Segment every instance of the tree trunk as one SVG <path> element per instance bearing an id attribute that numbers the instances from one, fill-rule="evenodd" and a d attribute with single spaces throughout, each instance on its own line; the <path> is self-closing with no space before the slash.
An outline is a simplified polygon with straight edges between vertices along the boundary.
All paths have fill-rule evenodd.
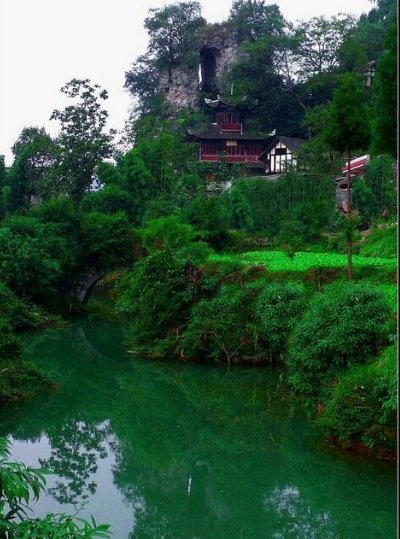
<path id="1" fill-rule="evenodd" d="M 347 240 L 347 245 L 348 267 L 348 281 L 352 280 L 353 275 L 352 260 L 352 238 L 353 234 L 352 229 L 352 217 L 351 194 L 351 178 L 350 169 L 351 151 L 349 148 L 348 153 L 348 158 L 347 181 L 347 217 L 348 221 Z"/>

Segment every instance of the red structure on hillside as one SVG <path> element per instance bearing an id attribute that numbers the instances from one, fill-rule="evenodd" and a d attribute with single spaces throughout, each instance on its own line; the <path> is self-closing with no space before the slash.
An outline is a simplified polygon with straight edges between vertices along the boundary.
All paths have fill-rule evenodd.
<path id="1" fill-rule="evenodd" d="M 260 171 L 263 169 L 263 164 L 259 159 L 267 144 L 272 135 L 261 135 L 255 136 L 246 134 L 240 116 L 240 111 L 238 105 L 231 105 L 225 102 L 218 96 L 217 100 L 205 99 L 207 105 L 212 108 L 212 122 L 206 131 L 200 132 L 190 132 L 192 139 L 200 144 L 199 160 L 207 162 L 219 162 L 223 155 L 226 163 L 242 163 Z"/>

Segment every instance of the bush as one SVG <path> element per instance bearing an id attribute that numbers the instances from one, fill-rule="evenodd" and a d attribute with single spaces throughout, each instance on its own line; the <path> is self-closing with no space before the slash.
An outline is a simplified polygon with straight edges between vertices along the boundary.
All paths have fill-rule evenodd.
<path id="1" fill-rule="evenodd" d="M 258 327 L 262 334 L 263 347 L 270 360 L 283 357 L 287 346 L 287 342 L 289 334 L 295 324 L 301 317 L 304 311 L 305 305 L 303 287 L 289 283 L 285 284 L 271 283 L 267 283 L 262 286 L 261 292 L 255 303 L 255 317 Z"/>
<path id="2" fill-rule="evenodd" d="M 0 230 L 0 271 L 4 282 L 20 295 L 35 296 L 48 295 L 56 290 L 57 285 L 71 266 L 75 263 L 75 254 L 70 246 L 66 235 L 62 233 L 56 223 L 41 223 L 38 219 L 31 217 L 11 217 L 2 222 Z"/>
<path id="3" fill-rule="evenodd" d="M 373 227 L 370 236 L 366 236 L 361 245 L 360 250 L 360 255 L 367 257 L 397 258 L 398 240 L 397 236 L 398 230 L 397 225 L 389 225 L 391 226 L 381 228 Z"/>
<path id="4" fill-rule="evenodd" d="M 396 445 L 397 391 L 397 348 L 395 344 L 386 349 L 379 360 L 367 365 L 361 365 L 347 371 L 342 375 L 332 391 L 331 397 L 323 408 L 323 412 L 317 423 L 326 429 L 329 435 L 334 435 L 341 442 L 346 445 L 351 445 L 359 441 L 371 448 L 380 447 L 393 449 Z"/>
<path id="5" fill-rule="evenodd" d="M 133 323 L 134 337 L 134 346 L 153 350 L 162 355 L 169 347 L 174 345 L 175 337 L 187 322 L 189 309 L 197 300 L 198 286 L 198 266 L 204 263 L 211 251 L 203 242 L 190 242 L 194 234 L 190 225 L 182 225 L 173 217 L 154 221 L 142 233 L 143 242 L 149 253 L 146 257 L 137 261 L 132 271 L 125 275 L 118 286 L 117 310 L 129 316 Z"/>
<path id="6" fill-rule="evenodd" d="M 391 312 L 388 302 L 380 292 L 366 285 L 351 283 L 336 283 L 329 285 L 320 293 L 315 294 L 310 301 L 309 307 L 302 321 L 297 324 L 290 346 L 287 360 L 290 382 L 294 389 L 312 398 L 324 400 L 344 370 L 358 364 L 363 364 L 371 357 L 378 346 L 388 342 L 390 331 L 389 323 Z"/>
<path id="7" fill-rule="evenodd" d="M 231 364 L 248 359 L 253 359 L 259 352 L 256 328 L 252 320 L 253 316 L 252 310 L 253 298 L 248 289 L 243 289 L 235 285 L 224 285 L 214 299 L 203 299 L 191 310 L 190 319 L 179 345 L 179 350 L 184 357 L 210 359 L 219 363 Z"/>
<path id="8" fill-rule="evenodd" d="M 107 215 L 95 211 L 82 215 L 81 222 L 81 233 L 82 249 L 87 262 L 91 266 L 95 265 L 102 268 L 107 267 L 119 266 L 133 261 L 132 239 L 133 235 L 132 227 L 125 213 L 122 212 L 111 215 Z"/>
<path id="9" fill-rule="evenodd" d="M 83 198 L 80 204 L 80 210 L 84 213 L 95 211 L 105 214 L 112 214 L 120 212 L 125 212 L 129 217 L 134 217 L 134 203 L 130 194 L 123 189 L 115 185 L 108 185 L 99 190 L 91 193 L 90 193 Z"/>

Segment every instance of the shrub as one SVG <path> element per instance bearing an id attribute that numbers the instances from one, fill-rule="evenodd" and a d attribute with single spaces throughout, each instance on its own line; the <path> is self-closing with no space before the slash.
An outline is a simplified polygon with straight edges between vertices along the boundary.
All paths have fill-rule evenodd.
<path id="1" fill-rule="evenodd" d="M 256 328 L 252 320 L 252 308 L 253 299 L 248 289 L 243 289 L 235 285 L 224 285 L 215 298 L 202 300 L 191 310 L 190 319 L 179 345 L 179 349 L 183 356 L 210 359 L 216 362 L 229 364 L 238 362 L 244 359 L 254 358 L 258 352 Z"/>
<path id="2" fill-rule="evenodd" d="M 302 321 L 297 324 L 290 346 L 287 360 L 290 382 L 296 390 L 313 398 L 324 399 L 345 368 L 366 362 L 380 344 L 387 343 L 390 331 L 389 324 L 391 311 L 388 302 L 380 292 L 366 285 L 351 283 L 336 283 L 329 285 L 320 293 L 315 294 L 311 300 L 307 311 Z"/>
<path id="3" fill-rule="evenodd" d="M 128 315 L 133 322 L 134 338 L 134 347 L 143 346 L 148 350 L 157 348 L 159 353 L 163 356 L 165 349 L 174 344 L 176 335 L 187 321 L 189 308 L 197 299 L 198 286 L 197 282 L 198 272 L 197 267 L 205 261 L 209 255 L 210 249 L 202 242 L 190 243 L 192 234 L 190 225 L 181 225 L 174 220 L 173 227 L 168 226 L 162 232 L 161 228 L 166 219 L 155 222 L 143 233 L 144 243 L 150 251 L 149 255 L 136 262 L 134 269 L 125 276 L 118 285 L 118 293 L 117 310 Z M 174 240 L 179 241 L 179 236 L 182 241 L 179 249 Z"/>
<path id="4" fill-rule="evenodd" d="M 326 429 L 328 433 L 335 436 L 343 443 L 348 445 L 359 441 L 372 448 L 377 445 L 391 448 L 395 447 L 396 437 L 397 393 L 397 345 L 393 345 L 387 348 L 378 361 L 365 365 L 360 365 L 345 372 L 340 378 L 323 410 L 322 416 L 318 419 L 317 423 Z"/>
<path id="5" fill-rule="evenodd" d="M 134 217 L 134 203 L 130 194 L 123 189 L 115 185 L 108 185 L 99 190 L 88 194 L 82 199 L 80 206 L 80 210 L 84 213 L 95 211 L 106 214 L 112 214 L 120 212 L 124 212 L 129 216 Z"/>
<path id="6" fill-rule="evenodd" d="M 381 421 L 386 422 L 390 420 L 390 419 L 395 422 L 398 405 L 398 370 L 397 343 L 387 348 L 381 355 L 378 365 L 381 371 L 380 375 L 377 379 L 375 385 L 375 392 L 379 397 L 382 404 L 382 410 Z"/>
<path id="7" fill-rule="evenodd" d="M 47 295 L 55 291 L 57 284 L 63 277 L 66 271 L 75 263 L 75 253 L 71 249 L 66 235 L 61 232 L 55 223 L 41 223 L 38 219 L 30 217 L 10 217 L 1 223 L 0 234 L 0 270 L 3 280 L 20 295 L 37 296 Z"/>
<path id="8" fill-rule="evenodd" d="M 107 215 L 94 211 L 82 216 L 81 221 L 81 237 L 83 253 L 86 258 L 87 262 L 91 265 L 95 264 L 99 267 L 111 267 L 117 265 L 123 265 L 133 260 L 132 241 L 132 227 L 125 213 L 121 212 L 111 215 Z"/>
<path id="9" fill-rule="evenodd" d="M 288 337 L 290 332 L 304 311 L 305 305 L 303 287 L 289 283 L 285 284 L 271 283 L 265 283 L 262 287 L 261 292 L 255 303 L 255 317 L 258 327 L 262 334 L 263 346 L 270 360 L 283 357 L 287 344 Z"/>
<path id="10" fill-rule="evenodd" d="M 397 236 L 398 230 L 397 225 L 392 225 L 390 226 L 381 228 L 373 227 L 370 236 L 365 237 L 360 249 L 360 255 L 367 257 L 397 258 L 398 240 Z"/>

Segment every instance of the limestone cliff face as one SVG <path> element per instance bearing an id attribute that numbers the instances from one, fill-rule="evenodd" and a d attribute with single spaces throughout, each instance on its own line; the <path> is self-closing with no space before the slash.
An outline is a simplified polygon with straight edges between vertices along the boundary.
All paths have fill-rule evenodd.
<path id="1" fill-rule="evenodd" d="M 172 70 L 171 77 L 166 72 L 161 75 L 159 88 L 174 111 L 185 107 L 198 108 L 199 91 L 213 92 L 214 94 L 221 93 L 225 77 L 230 65 L 236 61 L 238 53 L 238 48 L 236 36 L 223 27 L 209 29 L 204 32 L 198 52 L 198 70 L 191 70 L 182 66 Z"/>

